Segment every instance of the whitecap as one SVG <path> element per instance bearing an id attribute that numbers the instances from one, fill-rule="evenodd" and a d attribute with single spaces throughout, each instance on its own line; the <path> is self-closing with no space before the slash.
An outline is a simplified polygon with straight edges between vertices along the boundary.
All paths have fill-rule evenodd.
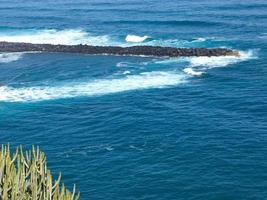
<path id="1" fill-rule="evenodd" d="M 170 71 L 171 72 L 162 72 L 158 71 L 156 72 L 147 72 L 136 75 L 129 75 L 123 78 L 111 79 L 103 79 L 86 82 L 75 83 L 71 84 L 48 86 L 41 86 L 29 87 L 17 88 L 6 86 L 0 87 L 0 101 L 7 102 L 16 102 L 39 101 L 56 99 L 67 98 L 72 98 L 82 96 L 97 96 L 104 95 L 121 92 L 133 90 L 137 90 L 153 88 L 163 88 L 169 86 L 174 86 L 185 82 L 185 76 L 182 74 Z"/>
<path id="2" fill-rule="evenodd" d="M 204 38 L 200 38 L 202 37 L 198 38 L 197 38 L 191 42 L 204 42 L 208 39 Z"/>
<path id="3" fill-rule="evenodd" d="M 183 70 L 186 74 L 194 76 L 200 76 L 204 73 L 203 72 L 197 71 L 195 71 L 191 68 L 186 68 Z"/>
<path id="4" fill-rule="evenodd" d="M 127 70 L 128 71 L 124 71 L 122 74 L 126 75 L 131 73 L 131 72 Z"/>
<path id="5" fill-rule="evenodd" d="M 126 42 L 137 43 L 139 43 L 144 41 L 149 37 L 147 36 L 143 36 L 131 35 L 127 35 L 125 39 Z"/>

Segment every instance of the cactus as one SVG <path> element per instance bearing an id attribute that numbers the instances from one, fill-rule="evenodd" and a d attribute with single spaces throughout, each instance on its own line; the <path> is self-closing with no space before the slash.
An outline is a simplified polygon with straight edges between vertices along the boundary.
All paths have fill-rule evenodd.
<path id="1" fill-rule="evenodd" d="M 0 152 L 0 200 L 78 200 L 80 195 L 75 192 L 75 184 L 72 193 L 65 188 L 64 184 L 60 184 L 61 174 L 59 174 L 59 177 L 53 182 L 51 173 L 47 166 L 45 154 L 37 147 L 36 149 L 33 145 L 31 150 L 24 153 L 22 147 L 17 148 L 15 153 L 11 155 L 9 145 L 2 145 Z"/>

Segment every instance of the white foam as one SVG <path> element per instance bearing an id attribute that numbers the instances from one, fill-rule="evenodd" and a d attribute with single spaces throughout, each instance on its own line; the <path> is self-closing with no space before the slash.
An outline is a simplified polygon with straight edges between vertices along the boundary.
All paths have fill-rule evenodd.
<path id="1" fill-rule="evenodd" d="M 156 39 L 148 41 L 149 36 L 142 36 L 134 35 L 130 34 L 126 36 L 125 41 L 118 40 L 114 37 L 107 35 L 94 35 L 81 29 L 66 29 L 62 30 L 50 29 L 43 29 L 41 30 L 23 30 L 13 31 L 9 33 L 0 33 L 0 41 L 14 42 L 18 42 L 48 44 L 60 44 L 71 45 L 84 44 L 100 46 L 109 46 L 107 45 L 116 46 L 120 46 L 124 47 L 136 45 L 136 43 L 141 43 L 142 45 L 163 46 L 168 47 L 166 46 L 177 47 L 187 47 L 192 43 L 199 42 L 197 43 L 205 42 L 207 38 L 197 38 L 193 41 L 174 39 Z"/>
<path id="2" fill-rule="evenodd" d="M 168 86 L 173 86 L 185 82 L 185 76 L 181 74 L 174 72 L 147 72 L 136 75 L 129 75 L 123 78 L 117 79 L 105 79 L 86 82 L 54 86 L 40 86 L 32 87 L 16 88 L 5 86 L 0 87 L 0 101 L 9 102 L 15 102 L 38 101 L 56 99 L 65 98 L 69 98 L 81 96 L 90 96 L 103 95 L 115 93 L 132 90 L 136 90 L 152 88 L 162 88 Z"/>
<path id="3" fill-rule="evenodd" d="M 204 43 L 209 39 L 207 38 L 196 38 L 193 40 L 175 39 L 154 39 L 146 42 L 145 40 L 142 44 L 143 45 L 161 46 L 166 47 L 173 47 L 182 48 L 194 46 L 196 45 L 195 43 L 201 44 L 199 43 Z"/>
<path id="4" fill-rule="evenodd" d="M 204 73 L 203 72 L 195 71 L 191 68 L 186 68 L 183 70 L 186 74 L 194 76 L 200 76 Z"/>
<path id="5" fill-rule="evenodd" d="M 147 36 L 143 36 L 131 35 L 127 35 L 125 39 L 126 42 L 139 43 L 144 41 L 149 37 Z"/>
<path id="6" fill-rule="evenodd" d="M 255 56 L 255 52 L 252 50 L 248 50 L 250 51 L 239 51 L 240 55 L 241 56 L 231 56 L 205 57 L 198 57 L 186 58 L 189 63 L 189 67 L 185 68 L 183 71 L 187 74 L 195 76 L 200 76 L 207 70 L 212 68 L 221 67 L 225 67 L 231 64 L 233 64 L 251 59 L 258 58 Z M 192 68 L 196 68 L 199 70 L 197 71 L 196 71 Z"/>
<path id="7" fill-rule="evenodd" d="M 79 44 L 98 45 L 100 46 L 109 44 L 110 40 L 109 36 L 105 35 L 101 36 L 94 36 L 82 30 L 76 29 L 57 30 L 53 29 L 48 29 L 46 30 L 32 31 L 18 32 L 14 34 L 6 35 L 0 34 L 0 41 L 15 42 L 35 43 L 46 44 L 46 43 L 53 44 L 61 44 L 72 45 Z"/>
<path id="8" fill-rule="evenodd" d="M 255 50 L 249 50 L 247 51 L 239 51 L 240 55 L 239 57 L 237 56 L 218 56 L 208 57 L 204 56 L 200 57 L 187 57 L 173 58 L 162 60 L 157 60 L 153 62 L 155 63 L 165 65 L 173 64 L 177 63 L 188 63 L 187 67 L 183 70 L 186 74 L 196 76 L 201 76 L 206 70 L 217 67 L 225 67 L 231 64 L 234 64 L 240 62 L 246 61 L 251 59 L 255 59 L 257 58 Z M 195 69 L 193 68 L 197 68 L 197 72 Z"/>
<path id="9" fill-rule="evenodd" d="M 191 67 L 196 67 L 200 66 L 210 68 L 219 67 L 223 67 L 233 64 L 251 59 L 256 58 L 253 51 L 251 50 L 245 52 L 244 51 L 240 51 L 240 56 L 216 56 L 208 57 L 204 56 L 200 57 L 196 57 L 188 58 Z"/>
<path id="10" fill-rule="evenodd" d="M 127 70 L 122 73 L 122 74 L 127 75 L 125 74 L 130 74 L 131 72 Z"/>
<path id="11" fill-rule="evenodd" d="M 204 38 L 200 38 L 202 37 L 198 38 L 197 38 L 193 41 L 191 42 L 204 42 L 208 39 Z"/>
<path id="12" fill-rule="evenodd" d="M 155 39 L 150 41 L 144 42 L 141 44 L 144 45 L 159 46 L 166 47 L 183 47 L 189 42 L 184 40 L 170 39 Z"/>
<path id="13" fill-rule="evenodd" d="M 23 53 L 0 53 L 0 63 L 7 63 L 15 61 L 21 59 L 23 55 Z"/>

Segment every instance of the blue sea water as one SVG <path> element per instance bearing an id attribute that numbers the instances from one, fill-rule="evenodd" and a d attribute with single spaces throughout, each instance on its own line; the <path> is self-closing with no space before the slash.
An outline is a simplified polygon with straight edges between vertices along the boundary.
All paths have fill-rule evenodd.
<path id="1" fill-rule="evenodd" d="M 29 0 L 0 1 L 0 41 L 64 44 L 117 45 L 121 46 L 140 45 L 154 45 L 180 47 L 228 47 L 242 52 L 240 57 L 211 57 L 168 59 L 148 57 L 96 56 L 49 53 L 0 53 L 0 143 L 9 143 L 14 147 L 21 144 L 28 149 L 32 144 L 39 145 L 47 155 L 49 167 L 53 170 L 54 176 L 62 171 L 64 181 L 70 190 L 75 182 L 82 199 L 142 199 L 146 200 L 177 199 L 192 200 L 239 199 L 260 200 L 267 199 L 267 21 L 267 2 L 263 0 L 224 1 L 146 0 L 76 0 L 39 1 Z"/>

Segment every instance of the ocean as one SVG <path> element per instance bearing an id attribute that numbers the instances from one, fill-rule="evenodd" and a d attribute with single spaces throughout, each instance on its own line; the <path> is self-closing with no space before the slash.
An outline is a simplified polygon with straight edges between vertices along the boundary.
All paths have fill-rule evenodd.
<path id="1" fill-rule="evenodd" d="M 0 41 L 63 44 L 80 44 L 120 46 L 148 45 L 178 47 L 224 47 L 240 51 L 240 57 L 229 56 L 221 57 L 162 58 L 152 57 L 67 54 L 61 53 L 0 53 L 0 144 L 10 144 L 13 149 L 20 144 L 26 149 L 33 144 L 38 145 L 46 153 L 49 167 L 55 178 L 61 171 L 63 181 L 70 190 L 75 183 L 82 199 L 161 200 L 220 200 L 262 200 L 267 199 L 267 9 L 267 1 L 263 0 L 224 1 L 148 0 L 50 0 L 44 1 L 24 0 L 0 0 Z"/>

